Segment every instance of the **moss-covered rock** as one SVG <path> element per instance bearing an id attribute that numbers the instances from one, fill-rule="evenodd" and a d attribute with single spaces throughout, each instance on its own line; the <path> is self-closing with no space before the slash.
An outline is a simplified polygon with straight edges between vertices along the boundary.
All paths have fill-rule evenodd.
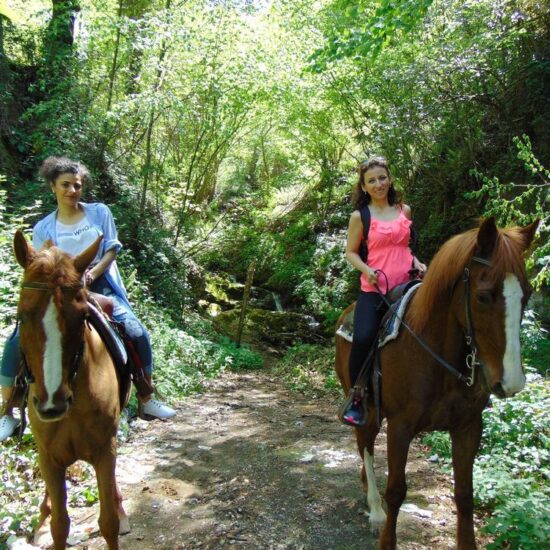
<path id="1" fill-rule="evenodd" d="M 299 342 L 310 342 L 318 339 L 317 324 L 308 316 L 294 312 L 283 312 L 252 308 L 248 308 L 246 314 L 242 337 L 242 341 L 254 344 L 268 344 L 274 346 L 287 346 Z M 223 311 L 215 318 L 214 323 L 218 331 L 233 339 L 237 339 L 240 315 L 240 308 L 227 311 Z"/>

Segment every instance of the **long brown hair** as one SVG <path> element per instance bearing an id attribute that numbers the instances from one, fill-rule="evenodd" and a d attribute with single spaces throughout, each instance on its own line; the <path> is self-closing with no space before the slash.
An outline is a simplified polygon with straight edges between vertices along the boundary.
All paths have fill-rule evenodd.
<path id="1" fill-rule="evenodd" d="M 377 156 L 375 157 L 371 157 L 360 164 L 357 170 L 358 174 L 358 180 L 352 192 L 352 199 L 351 199 L 353 208 L 359 210 L 366 206 L 370 203 L 371 199 L 370 195 L 362 190 L 362 185 L 365 172 L 374 167 L 380 167 L 386 170 L 390 183 L 390 187 L 388 193 L 388 203 L 392 206 L 401 203 L 401 199 L 396 190 L 393 184 L 393 178 L 390 171 L 387 160 L 383 157 Z"/>

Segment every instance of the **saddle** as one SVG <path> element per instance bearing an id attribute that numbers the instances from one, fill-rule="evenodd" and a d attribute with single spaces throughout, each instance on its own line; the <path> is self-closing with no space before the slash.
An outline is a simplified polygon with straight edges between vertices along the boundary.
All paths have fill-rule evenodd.
<path id="1" fill-rule="evenodd" d="M 112 320 L 113 300 L 100 294 L 90 292 L 88 298 L 89 313 L 88 321 L 96 330 L 107 348 L 120 375 L 122 380 L 126 380 L 130 376 L 140 397 L 146 397 L 152 394 L 154 390 L 152 385 L 145 375 L 141 361 L 131 341 L 125 333 L 123 325 Z M 122 386 L 128 386 L 128 388 L 120 388 L 128 394 L 129 384 L 122 383 Z M 125 406 L 128 398 L 122 399 L 121 393 L 121 406 Z"/>
<path id="2" fill-rule="evenodd" d="M 381 322 L 377 340 L 378 344 L 378 348 L 382 348 L 388 342 L 397 338 L 401 324 L 400 322 L 404 315 L 407 307 L 412 297 L 418 288 L 421 280 L 414 280 L 397 287 L 390 292 L 397 291 L 390 301 L 391 305 Z"/>
<path id="3" fill-rule="evenodd" d="M 396 321 L 396 312 L 400 318 L 417 286 L 421 281 L 416 279 L 399 285 L 391 289 L 386 296 L 386 300 L 390 304 L 390 308 L 382 320 L 381 325 L 384 329 L 383 333 L 379 335 L 378 342 L 380 342 L 380 336 L 385 337 L 386 328 L 390 320 Z M 335 333 L 349 342 L 353 342 L 353 332 L 354 310 L 350 310 Z M 378 343 L 380 348 L 389 340 L 385 340 L 382 344 Z M 397 337 L 396 332 L 392 339 Z M 396 325 L 398 330 L 399 324 Z M 401 310 L 401 314 L 397 313 Z"/>
<path id="4" fill-rule="evenodd" d="M 381 322 L 378 333 L 358 375 L 354 387 L 350 389 L 348 395 L 339 410 L 338 415 L 343 424 L 343 415 L 353 401 L 360 400 L 361 406 L 366 410 L 367 397 L 371 395 L 374 399 L 378 422 L 380 426 L 381 373 L 380 369 L 379 352 L 380 348 L 390 341 L 397 338 L 401 324 L 400 322 L 412 297 L 418 288 L 421 280 L 415 279 L 392 288 L 385 297 L 389 307 Z M 336 333 L 349 342 L 353 342 L 353 321 L 354 311 L 352 310 L 346 316 Z M 363 414 L 363 418 L 367 418 L 367 414 Z"/>

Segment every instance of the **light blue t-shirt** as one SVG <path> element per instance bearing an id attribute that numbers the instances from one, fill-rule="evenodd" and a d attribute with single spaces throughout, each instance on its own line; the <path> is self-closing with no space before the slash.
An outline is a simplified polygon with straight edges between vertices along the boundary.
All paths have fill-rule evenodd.
<path id="1" fill-rule="evenodd" d="M 117 232 L 113 217 L 109 209 L 105 204 L 99 203 L 84 203 L 80 202 L 79 204 L 91 226 L 97 231 L 96 235 L 101 234 L 103 236 L 96 259 L 98 260 L 102 258 L 106 252 L 112 249 L 117 253 L 121 249 L 122 245 L 117 236 Z M 55 245 L 59 246 L 59 239 L 57 223 L 57 210 L 56 210 L 38 222 L 33 229 L 32 244 L 35 249 L 40 249 L 46 240 L 51 240 Z M 115 293 L 118 296 L 130 307 L 124 286 L 116 262 L 114 260 L 104 274 Z"/>

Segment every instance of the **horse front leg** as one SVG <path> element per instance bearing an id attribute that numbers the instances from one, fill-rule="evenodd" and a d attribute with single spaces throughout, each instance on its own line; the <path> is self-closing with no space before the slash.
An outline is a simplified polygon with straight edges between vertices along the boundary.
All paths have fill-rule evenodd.
<path id="1" fill-rule="evenodd" d="M 41 454 L 39 460 L 41 473 L 46 485 L 46 493 L 41 506 L 41 517 L 42 523 L 46 520 L 51 509 L 51 515 L 50 528 L 55 550 L 64 550 L 66 547 L 66 542 L 70 528 L 70 521 L 66 507 L 66 494 L 65 475 L 66 469 L 55 465 Z"/>
<path id="2" fill-rule="evenodd" d="M 454 493 L 457 510 L 457 550 L 470 550 L 476 548 L 473 519 L 473 463 L 480 444 L 482 429 L 482 419 L 481 414 L 469 425 L 451 431 L 452 447 L 452 458 L 454 474 Z"/>
<path id="3" fill-rule="evenodd" d="M 45 546 L 51 544 L 51 533 L 49 520 L 51 515 L 51 502 L 46 488 L 40 507 L 40 514 L 38 522 L 34 532 L 34 544 L 37 546 Z"/>
<path id="4" fill-rule="evenodd" d="M 107 447 L 98 460 L 94 465 L 97 479 L 100 504 L 99 527 L 102 535 L 107 543 L 109 550 L 119 550 L 119 535 L 120 526 L 119 513 L 121 508 L 124 516 L 126 516 L 121 503 L 121 497 L 115 477 L 116 459 L 116 444 L 113 440 Z"/>
<path id="5" fill-rule="evenodd" d="M 379 541 L 381 550 L 392 550 L 396 548 L 396 535 L 397 519 L 400 507 L 406 495 L 407 489 L 405 471 L 409 447 L 411 441 L 413 436 L 410 430 L 402 424 L 395 421 L 388 421 L 387 438 L 388 472 L 388 478 L 385 499 L 387 506 L 387 519 Z"/>
<path id="6" fill-rule="evenodd" d="M 116 502 L 118 510 L 119 524 L 119 535 L 128 534 L 131 530 L 129 519 L 126 513 L 122 503 L 123 499 L 121 491 L 117 481 L 116 480 L 116 472 L 115 474 L 115 490 Z"/>
<path id="7" fill-rule="evenodd" d="M 362 460 L 361 477 L 364 492 L 367 494 L 367 499 L 369 510 L 369 521 L 372 533 L 378 533 L 386 520 L 386 515 L 383 509 L 380 494 L 376 483 L 376 479 L 374 471 L 374 446 L 376 438 L 379 432 L 379 427 L 376 420 L 376 415 L 374 411 L 369 410 L 369 414 L 367 423 L 364 427 L 355 428 L 358 448 Z"/>

